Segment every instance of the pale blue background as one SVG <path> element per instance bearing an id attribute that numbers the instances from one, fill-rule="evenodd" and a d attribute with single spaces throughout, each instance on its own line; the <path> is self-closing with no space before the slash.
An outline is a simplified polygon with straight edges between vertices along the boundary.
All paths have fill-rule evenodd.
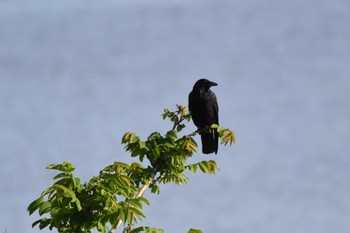
<path id="1" fill-rule="evenodd" d="M 165 132 L 171 126 L 159 117 L 164 107 L 172 108 L 176 103 L 187 105 L 187 96 L 196 80 L 205 77 L 218 83 L 215 89 L 220 107 L 220 123 L 236 132 L 237 144 L 231 147 L 220 147 L 218 156 L 197 154 L 196 159 L 216 159 L 221 170 L 216 176 L 190 175 L 190 183 L 183 186 L 163 186 L 160 196 L 145 195 L 151 200 L 151 206 L 146 208 L 147 219 L 143 224 L 163 228 L 168 233 L 184 233 L 191 227 L 202 229 L 205 233 L 311 233 L 350 233 L 350 67 L 350 2 L 346 0 L 287 0 L 145 1 L 50 1 L 46 0 L 18 1 L 2 0 L 0 4 L 0 144 L 1 155 L 0 232 L 40 232 L 37 227 L 31 231 L 31 224 L 38 216 L 28 216 L 26 209 L 29 203 L 40 195 L 55 173 L 44 169 L 48 164 L 70 161 L 77 167 L 76 175 L 86 180 L 97 174 L 100 169 L 116 160 L 127 162 L 131 161 L 120 142 L 125 131 L 135 131 L 143 138 L 153 131 Z M 191 123 L 184 133 L 192 132 L 195 128 Z"/>

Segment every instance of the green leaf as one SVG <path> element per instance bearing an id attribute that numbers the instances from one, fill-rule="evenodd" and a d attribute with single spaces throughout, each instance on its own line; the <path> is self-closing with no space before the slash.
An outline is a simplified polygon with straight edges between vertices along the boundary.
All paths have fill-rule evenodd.
<path id="1" fill-rule="evenodd" d="M 131 157 L 135 157 L 139 155 L 140 155 L 141 151 L 139 148 L 136 148 L 132 150 Z"/>
<path id="2" fill-rule="evenodd" d="M 219 170 L 218 167 L 217 163 L 215 162 L 217 161 L 211 160 L 208 161 L 209 165 L 209 170 L 211 174 L 215 174 L 215 171 L 218 170 Z"/>
<path id="3" fill-rule="evenodd" d="M 191 228 L 187 233 L 204 233 L 200 230 Z"/>
<path id="4" fill-rule="evenodd" d="M 131 207 L 128 208 L 129 210 L 130 211 L 134 214 L 140 219 L 145 218 L 145 217 L 144 213 L 140 210 L 136 208 L 131 206 Z M 130 220 L 129 222 L 131 222 Z"/>
<path id="5" fill-rule="evenodd" d="M 227 143 L 230 143 L 230 145 L 237 143 L 236 142 L 235 136 L 233 132 L 228 129 L 226 129 L 220 132 L 221 141 L 221 144 L 227 145 Z"/>
<path id="6" fill-rule="evenodd" d="M 224 130 L 226 129 L 222 126 L 220 126 L 216 124 L 212 124 L 211 127 L 213 129 L 217 129 L 215 130 L 219 133 Z"/>
<path id="7" fill-rule="evenodd" d="M 33 228 L 43 220 L 41 219 L 38 220 L 32 223 L 32 228 Z"/>
<path id="8" fill-rule="evenodd" d="M 198 166 L 197 164 L 190 164 L 187 166 L 189 170 L 193 173 L 196 173 Z"/>
<path id="9" fill-rule="evenodd" d="M 132 133 L 131 132 L 127 132 L 123 135 L 122 140 L 122 144 L 127 144 L 125 143 L 129 142 L 130 138 Z"/>
<path id="10" fill-rule="evenodd" d="M 51 211 L 51 203 L 47 201 L 45 202 L 43 202 L 40 206 L 39 211 L 39 215 L 42 215 Z"/>
<path id="11" fill-rule="evenodd" d="M 47 166 L 47 169 L 59 170 L 60 171 L 67 172 L 71 172 L 76 169 L 71 165 L 73 164 L 66 162 L 61 163 L 63 164 L 51 164 Z"/>
<path id="12" fill-rule="evenodd" d="M 45 195 L 49 194 L 49 197 L 54 191 L 55 193 L 55 188 L 54 187 L 50 187 L 46 189 L 45 189 L 41 195 L 41 196 L 45 196 Z"/>
<path id="13" fill-rule="evenodd" d="M 121 220 L 125 223 L 126 222 L 126 218 L 127 216 L 123 209 L 125 208 L 120 208 L 119 211 L 118 215 Z M 119 204 L 121 204 L 120 202 Z"/>
<path id="14" fill-rule="evenodd" d="M 97 224 L 97 227 L 98 231 L 105 233 L 106 231 L 106 226 L 99 221 Z"/>
<path id="15" fill-rule="evenodd" d="M 229 145 L 235 144 L 236 140 L 234 132 L 233 132 L 229 129 L 222 126 L 220 126 L 216 124 L 212 124 L 211 127 L 211 128 L 216 130 L 219 135 L 219 136 L 221 139 L 221 144 L 224 144 L 225 146 L 229 143 L 231 144 Z"/>
<path id="16" fill-rule="evenodd" d="M 69 173 L 63 172 L 65 173 L 60 173 L 53 178 L 52 177 L 52 181 L 50 182 L 52 182 L 57 179 L 64 178 L 65 178 L 69 177 Z"/>
<path id="17" fill-rule="evenodd" d="M 43 218 L 41 219 L 40 219 L 36 221 L 32 224 L 32 228 L 34 228 L 38 223 L 39 225 L 39 229 L 41 230 L 50 224 L 51 220 L 52 219 Z"/>
<path id="18" fill-rule="evenodd" d="M 35 210 L 37 210 L 44 201 L 44 196 L 42 196 L 32 202 L 28 207 L 27 210 L 29 213 L 30 216 Z"/>
<path id="19" fill-rule="evenodd" d="M 78 187 L 80 184 L 80 179 L 75 177 L 71 180 L 73 180 L 73 183 L 74 187 Z"/>
<path id="20" fill-rule="evenodd" d="M 132 143 L 130 144 L 138 142 L 140 140 L 138 136 L 137 137 L 135 133 L 132 133 L 130 137 L 129 143 Z"/>
<path id="21" fill-rule="evenodd" d="M 169 142 L 165 142 L 164 145 L 165 146 L 169 148 L 175 148 L 175 145 L 174 144 Z"/>
<path id="22" fill-rule="evenodd" d="M 75 203 L 78 210 L 79 211 L 81 211 L 82 208 L 80 202 L 77 198 L 73 190 L 69 189 L 62 185 L 57 184 L 53 185 L 58 189 L 62 190 L 64 192 L 65 196 L 70 197 L 74 203 Z"/>
<path id="23" fill-rule="evenodd" d="M 140 149 L 144 149 L 148 150 L 146 143 L 144 141 L 140 141 L 139 144 Z"/>
<path id="24" fill-rule="evenodd" d="M 133 206 L 139 209 L 142 209 L 142 204 L 138 199 L 134 198 L 131 198 L 126 201 L 131 204 Z"/>
<path id="25" fill-rule="evenodd" d="M 160 187 L 157 185 L 153 185 L 149 187 L 151 188 L 151 193 L 154 193 L 159 194 L 160 192 Z"/>
<path id="26" fill-rule="evenodd" d="M 172 130 L 171 130 L 167 132 L 166 137 L 172 139 L 170 140 L 176 141 L 178 139 L 177 132 L 178 131 Z"/>
<path id="27" fill-rule="evenodd" d="M 159 145 L 158 147 L 157 143 L 155 146 L 154 144 L 154 152 L 157 157 L 161 156 L 160 155 Z"/>
<path id="28" fill-rule="evenodd" d="M 209 169 L 208 162 L 207 161 L 203 161 L 198 163 L 200 170 L 204 173 L 209 173 Z"/>
<path id="29" fill-rule="evenodd" d="M 144 203 L 148 205 L 149 207 L 150 203 L 146 198 L 142 197 L 138 197 L 139 200 Z"/>
<path id="30" fill-rule="evenodd" d="M 163 120 L 167 118 L 170 112 L 170 110 L 166 108 L 166 109 L 163 110 L 164 112 L 162 115 Z"/>
<path id="31" fill-rule="evenodd" d="M 183 131 L 181 130 L 186 127 L 185 126 L 184 124 L 179 124 L 176 129 L 178 132 Z"/>
<path id="32" fill-rule="evenodd" d="M 184 147 L 189 153 L 190 151 L 190 154 L 191 156 L 194 151 L 195 153 L 198 146 L 194 139 L 191 137 L 189 137 L 185 136 L 185 140 Z"/>
<path id="33" fill-rule="evenodd" d="M 159 132 L 155 132 L 151 133 L 147 139 L 150 141 L 155 140 L 160 138 L 161 136 Z"/>
<path id="34" fill-rule="evenodd" d="M 112 166 L 114 171 L 117 173 L 121 173 L 128 169 L 129 169 L 129 165 L 125 163 L 121 162 L 114 162 L 113 166 Z"/>

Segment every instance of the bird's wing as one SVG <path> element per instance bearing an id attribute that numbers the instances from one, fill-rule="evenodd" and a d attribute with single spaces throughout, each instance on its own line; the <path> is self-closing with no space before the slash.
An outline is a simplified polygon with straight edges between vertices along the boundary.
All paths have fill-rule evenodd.
<path id="1" fill-rule="evenodd" d="M 209 91 L 208 94 L 208 108 L 210 116 L 212 123 L 219 124 L 218 114 L 219 110 L 219 109 L 216 96 L 213 91 Z"/>
<path id="2" fill-rule="evenodd" d="M 215 114 L 214 112 L 215 118 L 215 123 L 219 125 L 219 116 L 218 118 L 219 109 L 217 101 L 215 94 L 214 95 L 214 100 L 215 98 L 214 105 L 214 110 Z"/>

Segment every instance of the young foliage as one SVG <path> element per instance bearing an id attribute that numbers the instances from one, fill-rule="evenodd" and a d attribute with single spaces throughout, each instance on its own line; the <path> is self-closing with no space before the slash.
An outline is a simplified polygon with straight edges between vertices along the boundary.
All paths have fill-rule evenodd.
<path id="1" fill-rule="evenodd" d="M 216 125 L 218 124 L 214 124 L 210 127 L 213 129 L 217 131 L 221 140 L 221 144 L 224 144 L 225 146 L 229 143 L 231 147 L 231 145 L 236 143 L 236 140 L 234 132 L 233 132 L 229 129 L 222 126 Z"/>
<path id="2" fill-rule="evenodd" d="M 214 174 L 218 169 L 217 163 L 213 160 L 203 161 L 192 164 L 187 164 L 187 159 L 197 152 L 197 144 L 193 137 L 197 131 L 189 135 L 178 135 L 185 127 L 184 121 L 190 121 L 190 117 L 185 107 L 177 105 L 175 112 L 164 108 L 163 119 L 169 119 L 172 123 L 172 128 L 164 134 L 157 132 L 151 133 L 144 141 L 134 133 L 128 132 L 123 135 L 122 142 L 125 146 L 125 150 L 139 161 L 128 164 L 117 161 L 101 170 L 98 176 L 93 177 L 83 185 L 79 179 L 73 175 L 74 168 L 72 164 L 66 161 L 61 164 L 51 164 L 46 168 L 59 172 L 53 178 L 50 186 L 43 191 L 41 195 L 28 206 L 28 211 L 30 215 L 37 211 L 42 217 L 31 225 L 43 229 L 47 227 L 51 230 L 55 228 L 59 233 L 89 233 L 94 229 L 102 233 L 106 233 L 109 227 L 111 233 L 115 231 L 124 222 L 124 233 L 164 233 L 161 229 L 142 226 L 134 228 L 138 221 L 142 221 L 145 217 L 143 210 L 144 204 L 150 205 L 149 201 L 143 197 L 145 190 L 150 188 L 152 194 L 160 194 L 160 183 L 166 184 L 168 183 L 183 184 L 187 182 L 188 178 L 184 173 L 187 169 L 195 174 L 198 170 L 207 174 Z M 221 126 L 211 125 L 212 129 L 217 131 L 224 145 L 235 143 L 235 137 L 232 131 Z M 187 233 L 201 233 L 202 231 L 191 228 Z M 141 164 L 147 159 L 147 168 Z"/>

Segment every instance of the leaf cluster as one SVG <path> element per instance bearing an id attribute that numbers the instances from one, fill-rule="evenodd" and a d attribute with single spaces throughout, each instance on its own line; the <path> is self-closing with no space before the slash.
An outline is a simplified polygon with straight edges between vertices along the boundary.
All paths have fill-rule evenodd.
<path id="1" fill-rule="evenodd" d="M 49 214 L 51 218 L 42 218 L 34 222 L 32 226 L 38 225 L 40 229 L 47 227 L 51 230 L 55 228 L 60 232 L 68 233 L 85 232 L 91 232 L 91 229 L 95 228 L 102 232 L 107 232 L 107 223 L 115 225 L 118 218 L 122 219 L 126 223 L 133 223 L 145 217 L 141 210 L 144 203 L 149 205 L 148 200 L 142 197 L 135 197 L 139 189 L 132 178 L 142 171 L 142 166 L 137 163 L 128 164 L 117 162 L 101 170 L 99 176 L 93 178 L 87 183 L 81 184 L 79 178 L 74 177 L 72 164 L 65 162 L 61 164 L 52 164 L 46 168 L 59 171 L 61 172 L 53 178 L 51 186 L 44 190 L 40 197 L 31 203 L 28 207 L 29 215 L 38 210 L 40 216 L 45 214 Z"/>
<path id="2" fill-rule="evenodd" d="M 233 132 L 229 129 L 222 126 L 216 125 L 218 124 L 214 124 L 210 127 L 213 129 L 217 131 L 219 136 L 221 139 L 221 144 L 224 144 L 225 146 L 229 143 L 231 147 L 231 145 L 236 143 L 236 140 L 234 132 Z"/>
<path id="3" fill-rule="evenodd" d="M 213 174 L 218 170 L 218 164 L 213 160 L 205 160 L 189 165 L 187 159 L 197 152 L 197 144 L 193 137 L 194 134 L 180 136 L 179 134 L 185 126 L 184 122 L 191 119 L 185 107 L 177 105 L 175 112 L 165 108 L 161 118 L 172 121 L 172 128 L 164 134 L 157 132 L 151 133 L 144 141 L 134 133 L 128 132 L 123 135 L 122 142 L 125 146 L 125 150 L 139 161 L 128 164 L 120 162 L 115 162 L 101 170 L 98 176 L 92 177 L 90 181 L 82 184 L 79 178 L 73 175 L 74 167 L 68 161 L 61 164 L 51 164 L 47 168 L 59 172 L 52 180 L 51 186 L 45 189 L 40 196 L 28 206 L 29 215 L 37 211 L 42 218 L 34 222 L 32 226 L 37 226 L 41 229 L 48 227 L 51 231 L 54 227 L 61 233 L 90 233 L 92 229 L 96 229 L 100 232 L 106 233 L 109 227 L 113 229 L 109 232 L 113 232 L 124 222 L 124 232 L 135 233 L 141 232 L 152 233 L 161 233 L 163 230 L 144 226 L 135 228 L 133 227 L 139 220 L 143 220 L 145 216 L 142 210 L 144 204 L 149 205 L 149 201 L 142 195 L 148 187 L 154 195 L 160 193 L 160 183 L 185 184 L 189 178 L 183 173 L 187 170 L 195 173 L 199 170 L 204 173 Z M 235 138 L 233 132 L 221 126 L 213 125 L 212 129 L 218 132 L 223 144 L 231 144 L 235 142 Z M 200 233 L 200 230 L 190 229 L 187 233 Z M 147 167 L 142 166 L 146 163 Z"/>

